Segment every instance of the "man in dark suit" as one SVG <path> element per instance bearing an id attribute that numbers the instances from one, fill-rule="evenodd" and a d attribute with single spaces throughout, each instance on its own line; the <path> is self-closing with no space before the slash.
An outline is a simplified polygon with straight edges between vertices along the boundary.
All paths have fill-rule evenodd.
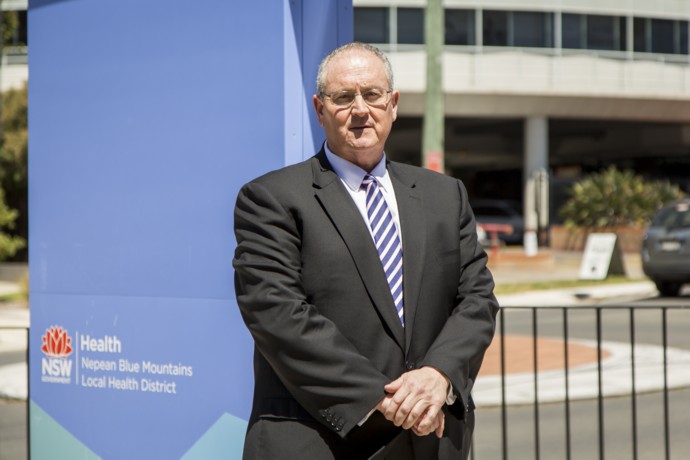
<path id="1" fill-rule="evenodd" d="M 497 306 L 484 252 L 476 238 L 476 226 L 464 186 L 456 179 L 427 170 L 387 161 L 383 148 L 397 114 L 399 92 L 395 90 L 389 61 L 376 47 L 353 42 L 330 53 L 319 68 L 314 106 L 327 140 L 320 152 L 305 162 L 274 171 L 243 186 L 235 207 L 235 230 L 238 244 L 234 261 L 237 300 L 247 326 L 255 341 L 255 393 L 245 444 L 244 459 L 324 459 L 335 458 L 448 459 L 466 458 L 475 421 L 470 393 L 485 351 L 493 336 Z"/>

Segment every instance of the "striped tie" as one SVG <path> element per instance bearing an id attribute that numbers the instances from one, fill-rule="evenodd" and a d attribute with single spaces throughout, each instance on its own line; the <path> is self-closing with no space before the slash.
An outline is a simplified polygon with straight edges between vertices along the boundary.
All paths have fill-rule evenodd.
<path id="1" fill-rule="evenodd" d="M 383 266 L 401 324 L 404 326 L 403 287 L 402 245 L 391 213 L 375 178 L 367 174 L 362 182 L 362 186 L 366 191 L 366 206 L 369 223 L 376 247 Z"/>

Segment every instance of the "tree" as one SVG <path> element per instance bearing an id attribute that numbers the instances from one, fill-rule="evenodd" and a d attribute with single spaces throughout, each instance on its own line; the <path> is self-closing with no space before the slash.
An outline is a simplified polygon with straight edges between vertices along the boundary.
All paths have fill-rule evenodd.
<path id="1" fill-rule="evenodd" d="M 672 184 L 668 181 L 648 181 L 630 170 L 619 171 L 613 165 L 607 169 L 590 175 L 581 181 L 574 184 L 570 191 L 571 198 L 559 209 L 567 227 L 601 228 L 627 226 L 644 226 L 650 221 L 656 211 L 665 204 L 682 196 L 682 193 L 678 186 Z"/>
<path id="2" fill-rule="evenodd" d="M 28 237 L 28 191 L 28 175 L 27 171 L 28 145 L 28 119 L 27 86 L 25 82 L 22 89 L 13 89 L 6 91 L 2 94 L 2 115 L 1 119 L 2 131 L 0 138 L 0 188 L 4 193 L 6 206 L 16 211 L 16 217 L 12 219 L 13 225 L 5 228 L 10 229 L 10 234 L 17 236 L 24 240 Z"/>
<path id="3" fill-rule="evenodd" d="M 19 11 L 15 10 L 9 10 L 5 11 L 2 11 L 1 19 L 2 27 L 2 45 L 4 46 L 25 45 L 25 41 L 20 38 L 21 33 L 20 32 L 21 28 L 20 24 L 21 20 Z"/>
<path id="4" fill-rule="evenodd" d="M 5 228 L 12 229 L 17 216 L 17 212 L 8 208 L 4 202 L 4 198 L 1 189 L 0 191 L 0 260 L 3 260 L 14 255 L 19 250 L 25 246 L 25 240 L 19 237 L 9 235 L 2 231 Z"/>

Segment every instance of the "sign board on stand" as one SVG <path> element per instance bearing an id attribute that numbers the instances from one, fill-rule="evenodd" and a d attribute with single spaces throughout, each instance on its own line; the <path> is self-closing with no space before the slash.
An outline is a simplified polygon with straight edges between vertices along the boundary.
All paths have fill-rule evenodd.
<path id="1" fill-rule="evenodd" d="M 602 280 L 613 274 L 626 275 L 621 252 L 617 243 L 617 236 L 612 233 L 593 233 L 588 236 L 579 273 L 579 278 L 585 280 Z"/>

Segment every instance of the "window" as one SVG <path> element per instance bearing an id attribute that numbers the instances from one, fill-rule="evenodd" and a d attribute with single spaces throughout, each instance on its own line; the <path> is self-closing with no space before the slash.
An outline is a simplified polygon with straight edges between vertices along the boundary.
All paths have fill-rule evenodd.
<path id="1" fill-rule="evenodd" d="M 532 12 L 511 12 L 486 10 L 483 14 L 483 36 L 484 44 L 488 46 L 552 47 L 553 45 L 553 17 L 552 13 Z"/>
<path id="2" fill-rule="evenodd" d="M 672 206 L 665 208 L 658 212 L 653 219 L 652 226 L 660 226 L 672 228 L 690 228 L 690 211 L 687 203 L 681 202 L 674 207 Z"/>
<path id="3" fill-rule="evenodd" d="M 472 10 L 450 9 L 445 9 L 445 43 L 451 45 L 475 45 L 475 12 Z"/>
<path id="4" fill-rule="evenodd" d="M 397 42 L 401 44 L 424 44 L 424 9 L 420 8 L 397 8 Z"/>
<path id="5" fill-rule="evenodd" d="M 648 30 L 648 26 L 649 20 L 644 18 L 639 18 L 635 17 L 633 21 L 634 35 L 633 33 L 634 47 L 634 51 L 641 52 L 649 52 L 651 48 L 648 38 L 649 37 Z"/>
<path id="6" fill-rule="evenodd" d="M 483 13 L 483 44 L 489 46 L 508 46 L 508 13 L 504 11 L 497 11 L 485 10 Z"/>
<path id="7" fill-rule="evenodd" d="M 625 50 L 625 18 L 620 17 L 593 15 L 587 15 L 587 48 L 598 50 Z"/>
<path id="8" fill-rule="evenodd" d="M 626 17 L 619 16 L 567 13 L 561 13 L 561 47 L 569 49 L 581 49 L 623 51 L 627 49 L 627 34 L 632 34 L 633 49 L 637 52 L 689 55 L 689 21 L 634 17 L 631 30 L 628 30 Z M 475 22 L 475 9 L 446 8 L 444 12 L 445 34 L 444 42 L 448 45 L 476 45 L 477 27 L 482 27 L 481 32 L 484 46 L 507 46 L 545 48 L 554 47 L 554 12 L 483 10 L 481 25 Z M 377 44 L 389 44 L 394 38 L 398 44 L 424 44 L 424 8 L 392 7 L 354 7 L 354 40 Z M 19 19 L 20 30 L 13 38 L 12 44 L 26 42 L 25 16 Z"/>
<path id="9" fill-rule="evenodd" d="M 389 43 L 390 39 L 389 28 L 389 8 L 374 8 L 354 7 L 354 37 L 355 41 L 370 43 Z"/>
<path id="10" fill-rule="evenodd" d="M 553 35 L 552 31 L 553 15 L 549 13 L 529 12 L 512 12 L 513 26 L 513 46 L 528 47 L 553 47 Z"/>
<path id="11" fill-rule="evenodd" d="M 599 15 L 588 15 L 564 13 L 562 16 L 562 47 L 574 49 L 613 50 L 626 50 L 626 21 L 624 17 L 607 16 Z"/>
<path id="12" fill-rule="evenodd" d="M 651 19 L 652 52 L 657 53 L 667 53 L 669 54 L 674 52 L 674 26 L 675 21 L 658 19 Z"/>
<path id="13" fill-rule="evenodd" d="M 634 18 L 634 50 L 640 52 L 646 52 L 670 54 L 688 54 L 688 22 L 663 19 L 639 18 Z"/>
<path id="14" fill-rule="evenodd" d="M 581 49 L 586 48 L 585 34 L 583 30 L 583 26 L 585 23 L 583 15 L 577 14 L 572 14 L 564 13 L 562 16 L 562 47 L 564 48 Z"/>

